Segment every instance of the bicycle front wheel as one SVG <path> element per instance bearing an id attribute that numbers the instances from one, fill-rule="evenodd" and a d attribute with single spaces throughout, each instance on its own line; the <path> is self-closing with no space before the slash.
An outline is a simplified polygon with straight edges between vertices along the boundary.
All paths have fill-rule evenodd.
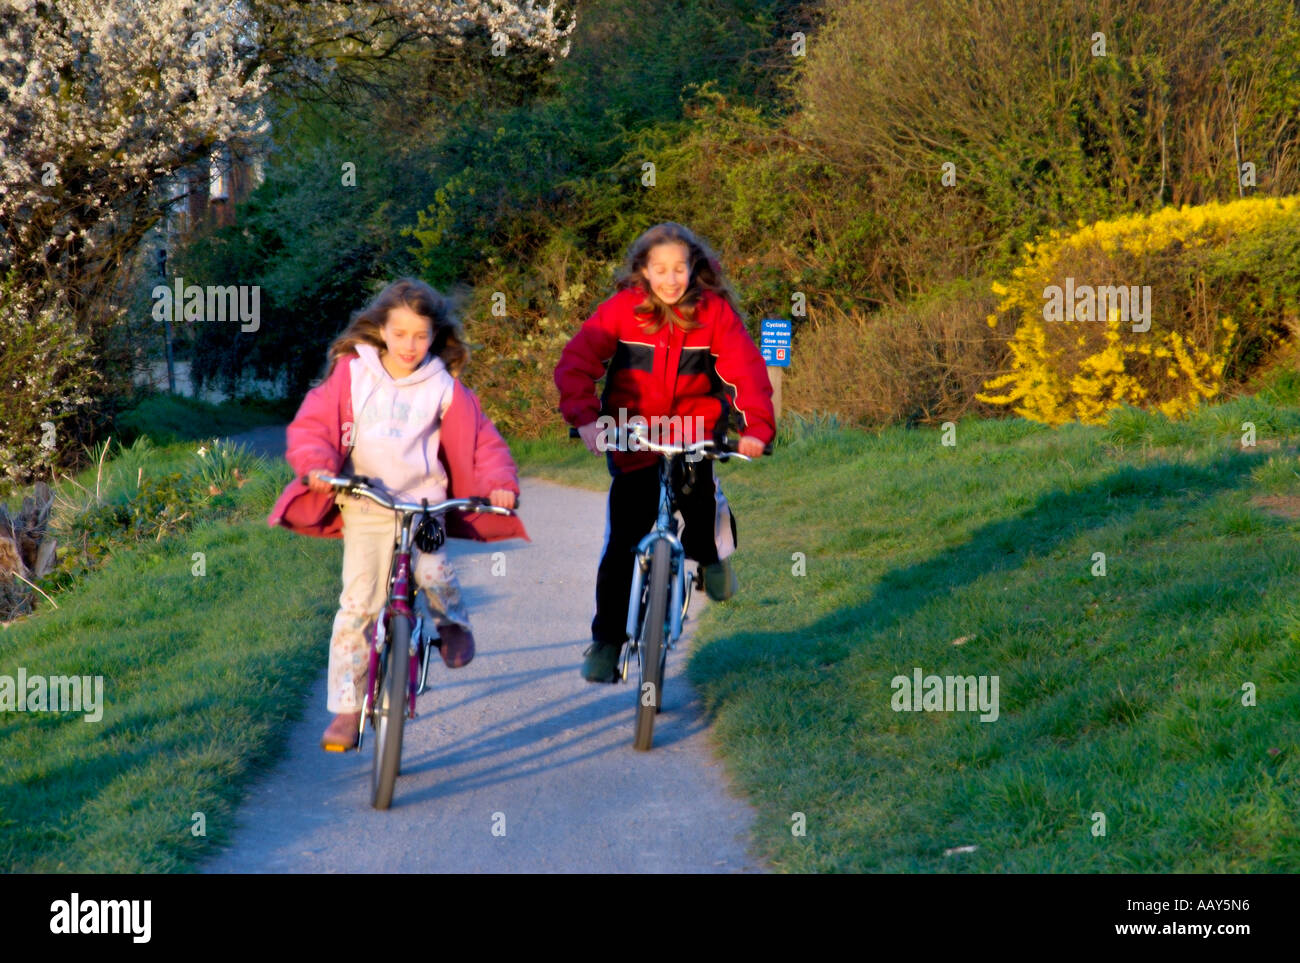
<path id="1" fill-rule="evenodd" d="M 391 617 L 385 655 L 381 662 L 381 678 L 375 714 L 375 749 L 372 770 L 372 806 L 377 809 L 388 809 L 391 803 L 395 782 L 400 766 L 402 740 L 408 690 L 410 631 L 410 623 L 406 616 L 395 614 Z"/>
<path id="2" fill-rule="evenodd" d="M 634 748 L 644 752 L 652 747 L 654 720 L 661 702 L 664 664 L 664 640 L 671 562 L 671 550 L 667 540 L 661 539 L 654 544 L 648 581 L 649 588 L 647 609 L 638 646 L 638 653 L 641 670 L 638 694 Z"/>

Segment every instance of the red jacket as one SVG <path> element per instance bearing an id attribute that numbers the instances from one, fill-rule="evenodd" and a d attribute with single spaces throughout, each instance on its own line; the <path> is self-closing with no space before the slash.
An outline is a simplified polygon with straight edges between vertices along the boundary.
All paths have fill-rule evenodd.
<path id="1" fill-rule="evenodd" d="M 287 432 L 286 459 L 294 470 L 296 478 L 285 488 L 268 517 L 269 526 L 283 526 L 299 534 L 331 538 L 342 537 L 342 520 L 333 492 L 313 493 L 300 479 L 314 468 L 337 474 L 348 456 L 352 423 L 351 356 L 340 358 L 329 377 L 308 393 Z M 483 411 L 475 394 L 456 379 L 453 397 L 443 417 L 438 457 L 448 475 L 448 498 L 486 496 L 494 489 L 504 489 L 519 494 L 516 468 L 507 445 Z M 518 537 L 529 540 L 521 520 L 513 516 L 452 512 L 443 517 L 448 536 L 488 541 Z"/>
<path id="2" fill-rule="evenodd" d="M 626 409 L 627 417 L 681 416 L 682 435 L 687 442 L 697 440 L 696 415 L 701 418 L 705 437 L 723 438 L 733 409 L 739 417 L 743 433 L 770 444 L 776 433 L 771 387 L 762 355 L 738 315 L 722 297 L 707 291 L 696 305 L 695 319 L 701 326 L 685 333 L 675 324 L 667 324 L 650 336 L 632 310 L 644 300 L 642 291 L 629 287 L 603 302 L 565 347 L 553 377 L 561 395 L 560 412 L 569 424 L 579 428 L 606 414 L 618 421 L 620 408 Z M 612 452 L 615 470 L 627 471 L 655 463 L 659 457 L 652 452 Z M 604 394 L 597 399 L 594 385 L 603 375 L 606 379 Z"/>

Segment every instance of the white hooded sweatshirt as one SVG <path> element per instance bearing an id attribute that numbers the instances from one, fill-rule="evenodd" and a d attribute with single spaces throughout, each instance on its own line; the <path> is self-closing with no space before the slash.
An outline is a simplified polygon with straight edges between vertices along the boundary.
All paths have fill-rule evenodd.
<path id="1" fill-rule="evenodd" d="M 439 357 L 430 357 L 411 374 L 396 380 L 383 365 L 376 347 L 363 343 L 356 346 L 358 357 L 349 362 L 354 423 L 350 459 L 352 472 L 369 477 L 374 484 L 397 499 L 415 501 L 428 497 L 430 503 L 446 499 L 447 476 L 438 458 L 442 417 L 453 397 L 454 380 Z"/>

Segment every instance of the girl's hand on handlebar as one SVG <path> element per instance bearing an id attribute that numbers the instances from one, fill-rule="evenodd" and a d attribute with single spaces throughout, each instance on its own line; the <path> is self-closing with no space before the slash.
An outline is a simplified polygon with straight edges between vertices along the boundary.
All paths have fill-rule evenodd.
<path id="1" fill-rule="evenodd" d="M 323 469 L 315 469 L 308 473 L 308 487 L 310 491 L 321 493 L 332 491 L 332 486 L 328 483 L 320 480 L 319 476 L 329 474 L 329 472 Z"/>
<path id="2" fill-rule="evenodd" d="M 510 509 L 515 508 L 515 494 L 511 491 L 503 489 L 497 489 L 489 492 L 489 499 L 491 504 L 495 507 Z"/>
<path id="3" fill-rule="evenodd" d="M 757 458 L 763 455 L 765 446 L 763 442 L 752 436 L 742 436 L 737 444 L 736 449 L 740 454 L 752 458 Z"/>
<path id="4" fill-rule="evenodd" d="M 582 426 L 578 429 L 581 439 L 592 454 L 600 455 L 602 452 L 598 446 L 598 441 L 603 432 L 603 428 L 598 421 L 594 421 L 584 426 Z"/>

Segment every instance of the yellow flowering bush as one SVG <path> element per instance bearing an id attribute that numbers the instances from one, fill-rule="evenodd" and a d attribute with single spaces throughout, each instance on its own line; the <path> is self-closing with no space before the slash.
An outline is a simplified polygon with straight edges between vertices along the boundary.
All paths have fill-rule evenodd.
<path id="1" fill-rule="evenodd" d="M 1026 418 L 1055 425 L 1068 421 L 1104 423 L 1112 409 L 1126 404 L 1159 410 L 1173 418 L 1220 394 L 1229 381 L 1248 375 L 1300 324 L 1300 196 L 1280 198 L 1254 198 L 1155 211 L 1079 226 L 1073 233 L 1053 232 L 1026 247 L 1024 260 L 1008 281 L 991 286 L 1000 303 L 988 320 L 990 327 L 1013 327 L 1008 343 L 1011 368 L 986 382 L 978 400 L 1008 407 Z"/>

